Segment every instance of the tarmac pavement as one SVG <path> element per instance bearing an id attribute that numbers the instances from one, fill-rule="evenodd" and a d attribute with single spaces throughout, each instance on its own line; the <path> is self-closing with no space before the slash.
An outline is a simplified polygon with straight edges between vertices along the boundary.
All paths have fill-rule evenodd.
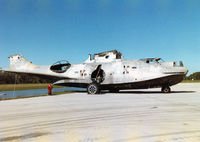
<path id="1" fill-rule="evenodd" d="M 0 142 L 82 142 L 200 142 L 200 83 L 182 83 L 172 87 L 172 93 L 168 94 L 160 93 L 160 89 L 136 90 L 124 91 L 120 93 L 107 93 L 99 95 L 87 95 L 87 93 L 77 93 L 61 95 L 40 97 L 4 101 L 0 101 Z"/>

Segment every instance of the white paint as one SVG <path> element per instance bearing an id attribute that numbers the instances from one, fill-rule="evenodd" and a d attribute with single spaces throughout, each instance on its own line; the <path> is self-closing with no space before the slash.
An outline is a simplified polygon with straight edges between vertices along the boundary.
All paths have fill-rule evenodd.
<path id="1" fill-rule="evenodd" d="M 23 56 L 19 54 L 10 56 L 10 68 L 5 71 L 17 72 L 28 73 L 39 74 L 43 75 L 59 77 L 65 79 L 66 83 L 85 83 L 87 84 L 92 82 L 91 77 L 92 72 L 96 69 L 98 65 L 102 65 L 102 69 L 104 70 L 105 74 L 105 78 L 102 84 L 116 84 L 137 82 L 149 80 L 164 77 L 170 76 L 176 74 L 186 74 L 188 71 L 186 67 L 179 66 L 172 64 L 175 62 L 158 62 L 159 58 L 155 58 L 149 59 L 151 63 L 146 63 L 147 59 L 145 60 L 124 60 L 121 55 L 117 60 L 118 51 L 108 51 L 110 52 L 105 52 L 94 55 L 94 59 L 91 59 L 91 57 L 82 64 L 72 64 L 70 68 L 66 72 L 62 73 L 57 73 L 50 70 L 50 66 L 38 66 L 33 64 L 26 60 Z"/>

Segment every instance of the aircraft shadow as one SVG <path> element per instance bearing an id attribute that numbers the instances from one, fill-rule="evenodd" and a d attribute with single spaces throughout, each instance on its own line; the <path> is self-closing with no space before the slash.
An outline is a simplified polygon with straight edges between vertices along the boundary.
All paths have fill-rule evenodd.
<path id="1" fill-rule="evenodd" d="M 116 94 L 159 94 L 162 92 L 160 91 L 134 91 L 130 90 L 132 91 L 121 91 L 117 93 L 113 93 Z M 168 94 L 173 94 L 176 93 L 176 94 L 183 93 L 194 93 L 197 91 L 171 91 L 171 93 Z M 87 93 L 87 91 L 85 90 L 73 90 L 74 93 Z M 106 91 L 102 91 L 101 94 L 112 94 L 110 92 Z M 163 94 L 167 94 L 169 93 L 161 93 Z"/>
<path id="2" fill-rule="evenodd" d="M 123 93 L 127 94 L 125 93 L 130 94 L 160 94 L 160 93 L 164 94 L 169 94 L 168 93 L 162 93 L 161 91 L 120 91 L 119 94 L 121 93 L 125 94 Z M 179 94 L 177 93 L 194 93 L 197 91 L 171 91 L 171 93 L 169 93 L 170 94 L 175 93 Z"/>

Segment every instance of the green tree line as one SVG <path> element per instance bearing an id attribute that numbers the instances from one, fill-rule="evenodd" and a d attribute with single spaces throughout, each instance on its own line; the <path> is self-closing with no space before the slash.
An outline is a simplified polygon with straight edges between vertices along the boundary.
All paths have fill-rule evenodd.
<path id="1" fill-rule="evenodd" d="M 185 76 L 185 80 L 200 80 L 200 72 L 196 72 L 186 77 Z"/>
<path id="2" fill-rule="evenodd" d="M 21 74 L 20 72 L 20 74 L 5 72 L 0 72 L 0 84 L 16 84 L 14 83 L 18 84 L 33 83 L 52 83 L 56 81 L 56 79 L 54 78 L 50 78 L 43 76 L 38 76 L 30 74 Z"/>

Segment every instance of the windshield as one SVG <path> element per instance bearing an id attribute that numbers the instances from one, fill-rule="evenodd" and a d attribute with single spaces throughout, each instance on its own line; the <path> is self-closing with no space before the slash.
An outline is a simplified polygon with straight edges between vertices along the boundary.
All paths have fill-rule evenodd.
<path id="1" fill-rule="evenodd" d="M 62 60 L 63 61 L 59 61 L 53 64 L 50 68 L 51 71 L 58 73 L 63 73 L 67 71 L 67 69 L 69 69 L 71 65 L 68 61 Z"/>

